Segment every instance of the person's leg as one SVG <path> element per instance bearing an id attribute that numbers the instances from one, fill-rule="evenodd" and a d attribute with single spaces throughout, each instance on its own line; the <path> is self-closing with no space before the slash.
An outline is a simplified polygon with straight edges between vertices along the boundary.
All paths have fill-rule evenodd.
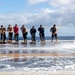
<path id="1" fill-rule="evenodd" d="M 13 33 L 11 31 L 9 40 L 12 41 Z"/>
<path id="2" fill-rule="evenodd" d="M 23 33 L 24 42 L 27 42 L 27 33 Z"/>
<path id="3" fill-rule="evenodd" d="M 31 33 L 31 41 L 33 41 L 33 37 Z"/>
<path id="4" fill-rule="evenodd" d="M 54 36 L 52 33 L 51 42 L 53 42 Z"/>
<path id="5" fill-rule="evenodd" d="M 0 42 L 1 40 L 1 32 L 0 34 Z"/>
<path id="6" fill-rule="evenodd" d="M 21 34 L 23 35 L 24 43 L 25 41 L 25 33 Z"/>
<path id="7" fill-rule="evenodd" d="M 19 39 L 19 34 L 16 34 L 16 40 L 18 43 Z"/>
<path id="8" fill-rule="evenodd" d="M 28 33 L 26 31 L 25 36 L 25 40 L 27 43 L 27 35 Z"/>
<path id="9" fill-rule="evenodd" d="M 16 34 L 14 34 L 14 39 L 16 42 Z"/>
<path id="10" fill-rule="evenodd" d="M 26 31 L 26 41 L 27 39 L 27 35 L 28 33 Z"/>
<path id="11" fill-rule="evenodd" d="M 36 41 L 35 37 L 35 33 L 34 36 L 34 41 Z"/>
<path id="12" fill-rule="evenodd" d="M 9 37 L 10 35 L 8 31 L 8 40 L 11 38 Z"/>
<path id="13" fill-rule="evenodd" d="M 42 33 L 38 34 L 40 35 L 40 39 L 42 42 Z"/>
<path id="14" fill-rule="evenodd" d="M 41 36 L 39 32 L 40 41 L 41 40 Z"/>
<path id="15" fill-rule="evenodd" d="M 6 33 L 4 31 L 3 38 L 3 42 L 5 42 L 6 37 Z"/>
<path id="16" fill-rule="evenodd" d="M 11 34 L 11 41 L 13 37 L 13 31 Z"/>
<path id="17" fill-rule="evenodd" d="M 3 39 L 3 34 L 1 32 L 1 41 L 3 40 L 2 37 Z"/>
<path id="18" fill-rule="evenodd" d="M 33 36 L 33 41 L 35 42 L 36 41 L 35 36 L 35 32 Z"/>
<path id="19" fill-rule="evenodd" d="M 34 32 L 32 35 L 32 41 L 34 41 Z"/>
<path id="20" fill-rule="evenodd" d="M 11 38 L 11 34 L 9 32 L 8 37 L 9 41 Z"/>
<path id="21" fill-rule="evenodd" d="M 42 40 L 45 41 L 45 36 L 43 32 L 42 35 Z"/>
<path id="22" fill-rule="evenodd" d="M 56 43 L 58 41 L 57 34 L 55 34 Z"/>

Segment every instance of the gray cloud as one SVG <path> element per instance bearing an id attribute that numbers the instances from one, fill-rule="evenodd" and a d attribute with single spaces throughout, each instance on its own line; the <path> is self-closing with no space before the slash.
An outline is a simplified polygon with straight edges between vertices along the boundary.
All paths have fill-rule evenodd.
<path id="1" fill-rule="evenodd" d="M 49 0 L 28 0 L 28 4 L 31 5 L 33 5 L 38 4 L 43 2 L 47 2 Z"/>
<path id="2" fill-rule="evenodd" d="M 75 10 L 74 12 L 75 8 L 75 5 L 71 3 L 75 2 L 74 0 L 71 1 L 73 2 L 70 2 L 67 3 L 67 0 L 66 3 L 68 6 L 64 5 L 66 6 L 61 6 L 65 4 L 63 1 L 63 4 L 61 0 L 60 3 L 62 3 L 60 8 L 56 9 L 53 9 L 53 10 L 49 8 L 44 9 L 44 8 L 38 10 L 37 13 L 30 13 L 16 14 L 2 15 L 0 15 L 0 24 L 8 25 L 9 23 L 13 25 L 16 23 L 20 26 L 23 24 L 24 24 L 28 27 L 30 28 L 32 25 L 39 26 L 41 24 L 45 26 L 46 27 L 51 26 L 55 23 L 59 26 L 74 26 L 75 22 L 74 19 L 75 21 Z M 54 4 L 55 2 L 58 3 L 59 0 L 57 2 L 55 1 L 54 0 Z M 52 0 L 48 0 L 51 1 L 53 2 Z M 72 0 L 70 0 L 68 0 L 70 1 Z M 70 6 L 69 4 L 70 3 Z"/>

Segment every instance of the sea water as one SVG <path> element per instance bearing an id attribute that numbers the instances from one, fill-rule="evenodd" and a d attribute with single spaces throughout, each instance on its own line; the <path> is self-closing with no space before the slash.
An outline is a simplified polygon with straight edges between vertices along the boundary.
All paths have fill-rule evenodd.
<path id="1" fill-rule="evenodd" d="M 42 44 L 40 41 L 36 41 L 36 44 L 29 44 L 30 41 L 28 41 L 27 45 L 22 45 L 20 40 L 18 45 L 8 44 L 1 44 L 0 47 L 0 55 L 3 54 L 4 54 L 4 56 L 0 56 L 0 71 L 24 71 L 37 70 L 37 71 L 41 70 L 50 71 L 65 70 L 75 70 L 75 41 L 73 40 L 59 40 L 59 42 L 57 43 L 51 43 L 51 41 L 50 40 L 46 40 L 46 44 Z M 15 57 L 14 54 L 29 54 L 25 56 L 21 56 Z M 6 56 L 6 54 L 12 54 L 12 56 Z M 36 55 L 31 55 L 31 54 L 35 54 Z M 40 54 L 44 54 L 43 56 Z M 38 54 L 40 55 L 37 55 Z"/>

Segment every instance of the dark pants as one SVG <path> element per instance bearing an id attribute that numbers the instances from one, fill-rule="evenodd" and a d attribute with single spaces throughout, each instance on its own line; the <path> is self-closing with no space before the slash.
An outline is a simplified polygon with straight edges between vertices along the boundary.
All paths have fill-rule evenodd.
<path id="1" fill-rule="evenodd" d="M 1 41 L 2 39 L 4 43 L 6 38 L 6 33 L 4 32 L 5 33 L 1 33 Z"/>
<path id="2" fill-rule="evenodd" d="M 12 40 L 13 34 L 13 32 L 10 32 L 8 35 L 8 39 L 11 40 Z"/>
<path id="3" fill-rule="evenodd" d="M 54 36 L 57 41 L 57 34 L 53 35 L 52 33 L 52 41 L 54 38 Z"/>
<path id="4" fill-rule="evenodd" d="M 24 41 L 27 40 L 27 34 L 29 33 L 25 32 L 27 33 L 23 33 L 23 37 Z"/>
<path id="5" fill-rule="evenodd" d="M 45 41 L 45 39 L 44 35 L 45 37 L 44 33 L 39 33 L 40 37 L 41 42 L 42 41 Z"/>
<path id="6" fill-rule="evenodd" d="M 14 34 L 14 40 L 18 42 L 19 40 L 19 34 Z"/>
<path id="7" fill-rule="evenodd" d="M 32 41 L 36 41 L 35 37 L 35 33 L 34 33 L 30 35 L 32 36 L 31 37 Z"/>

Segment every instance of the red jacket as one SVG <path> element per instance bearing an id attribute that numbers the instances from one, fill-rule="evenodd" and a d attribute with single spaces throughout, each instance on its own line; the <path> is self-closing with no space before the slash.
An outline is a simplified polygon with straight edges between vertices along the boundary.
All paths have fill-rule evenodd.
<path id="1" fill-rule="evenodd" d="M 14 33 L 18 33 L 19 29 L 16 25 L 13 29 L 14 31 Z"/>

